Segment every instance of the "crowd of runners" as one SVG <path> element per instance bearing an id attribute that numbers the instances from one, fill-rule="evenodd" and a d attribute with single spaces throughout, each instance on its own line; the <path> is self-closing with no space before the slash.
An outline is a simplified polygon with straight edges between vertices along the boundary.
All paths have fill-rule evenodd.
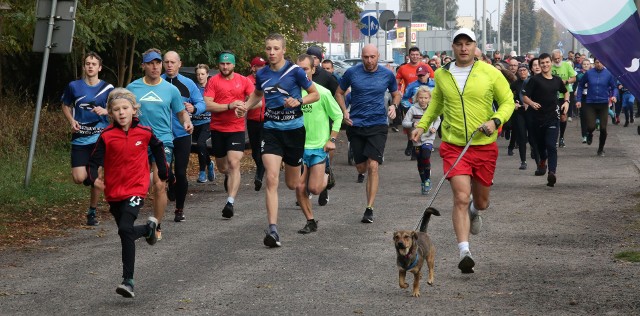
<path id="1" fill-rule="evenodd" d="M 358 182 L 366 182 L 361 223 L 374 223 L 374 209 L 388 131 L 397 132 L 400 124 L 407 136 L 405 154 L 417 164 L 416 193 L 427 195 L 431 189 L 431 159 L 436 139 L 441 139 L 438 149 L 453 195 L 452 221 L 460 253 L 459 269 L 464 273 L 473 273 L 474 262 L 470 251 L 469 235 L 480 233 L 482 226 L 481 212 L 489 207 L 489 197 L 498 154 L 497 137 L 509 139 L 507 150 L 509 157 L 518 149 L 521 170 L 527 170 L 528 157 L 536 162 L 535 175 L 547 175 L 547 186 L 554 186 L 558 180 L 557 151 L 572 141 L 563 139 L 568 120 L 580 119 L 584 144 L 592 145 L 594 131 L 599 131 L 597 155 L 604 156 L 608 121 L 618 125 L 623 114 L 625 127 L 634 122 L 634 98 L 597 59 L 570 52 L 566 60 L 558 49 L 548 54 L 518 56 L 514 51 L 504 60 L 498 51 L 490 58 L 477 49 L 475 33 L 463 27 L 451 37 L 453 54 L 423 55 L 418 47 L 410 48 L 407 62 L 394 69 L 379 64 L 379 51 L 374 45 L 365 45 L 361 52 L 362 62 L 337 75 L 330 60 L 324 60 L 321 47 L 312 46 L 292 60 L 286 58 L 286 39 L 281 34 L 270 34 L 265 41 L 265 55 L 252 58 L 248 77 L 235 72 L 237 56 L 229 51 L 220 52 L 215 66 L 219 72 L 210 78 L 208 65 L 200 64 L 195 67 L 197 82 L 180 74 L 181 60 L 178 52 L 149 49 L 142 54 L 143 77 L 122 88 L 116 88 L 98 78 L 103 62 L 96 53 L 88 53 L 83 60 L 83 78 L 70 83 L 63 95 L 63 111 L 73 130 L 71 156 L 73 181 L 91 186 L 87 225 L 99 225 L 96 210 L 102 190 L 116 221 L 122 245 L 123 281 L 115 291 L 126 297 L 134 297 L 135 239 L 142 237 L 151 245 L 162 239 L 162 222 L 169 200 L 175 201 L 174 222 L 184 222 L 189 213 L 185 206 L 189 185 L 187 170 L 193 143 L 198 157 L 198 183 L 204 183 L 222 176 L 227 199 L 220 207 L 222 218 L 232 219 L 241 180 L 240 162 L 244 154 L 246 132 L 255 164 L 254 191 L 264 190 L 267 222 L 263 244 L 271 249 L 282 246 L 277 224 L 279 203 L 279 177 L 284 168 L 284 184 L 293 192 L 307 223 L 297 232 L 305 235 L 318 230 L 310 197 L 317 194 L 321 207 L 329 202 L 329 191 L 335 184 L 331 163 L 340 129 L 345 126 L 350 152 L 357 171 Z M 153 216 L 143 225 L 133 225 L 148 192 L 152 192 Z M 392 96 L 386 105 L 385 94 Z"/>

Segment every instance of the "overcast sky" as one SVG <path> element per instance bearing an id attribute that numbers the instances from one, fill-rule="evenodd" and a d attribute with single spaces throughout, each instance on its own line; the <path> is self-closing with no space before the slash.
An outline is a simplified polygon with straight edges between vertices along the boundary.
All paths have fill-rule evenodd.
<path id="1" fill-rule="evenodd" d="M 458 0 L 457 2 L 459 7 L 458 12 L 458 16 L 474 16 L 474 10 L 476 1 L 477 1 L 478 11 L 477 11 L 479 19 L 482 15 L 482 10 L 483 0 Z M 504 11 L 506 0 L 486 0 L 486 10 L 490 12 L 494 11 L 494 10 L 498 11 L 498 6 L 500 3 L 500 12 Z M 399 1 L 406 1 L 404 0 L 378 0 L 379 4 L 386 5 L 386 9 L 396 11 L 397 13 L 399 6 Z M 495 27 L 497 27 L 497 13 L 493 13 L 491 20 Z M 369 0 L 368 3 L 373 5 L 375 9 L 376 0 Z M 536 0 L 536 8 L 539 8 L 539 5 Z M 489 18 L 489 13 L 487 13 L 487 18 Z"/>

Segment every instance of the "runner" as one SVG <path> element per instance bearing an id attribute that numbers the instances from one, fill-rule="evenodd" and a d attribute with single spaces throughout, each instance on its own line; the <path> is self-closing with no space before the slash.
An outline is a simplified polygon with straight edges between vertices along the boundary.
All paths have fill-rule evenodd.
<path id="1" fill-rule="evenodd" d="M 174 222 L 185 222 L 184 209 L 184 205 L 188 190 L 187 168 L 191 151 L 192 137 L 183 127 L 174 112 L 172 119 L 172 129 L 174 137 L 174 158 L 172 163 L 175 177 L 175 184 L 168 182 L 168 199 L 175 202 Z M 166 72 L 160 77 L 177 87 L 180 92 L 185 109 L 192 120 L 194 116 L 200 115 L 205 112 L 205 104 L 201 93 L 196 84 L 190 79 L 180 74 L 179 71 L 182 65 L 179 54 L 174 51 L 165 52 L 163 64 Z"/>
<path id="2" fill-rule="evenodd" d="M 304 150 L 305 132 L 301 106 L 305 104 L 310 104 L 319 100 L 319 95 L 313 82 L 307 78 L 306 73 L 296 65 L 284 59 L 284 55 L 286 51 L 286 41 L 283 35 L 275 33 L 268 36 L 265 41 L 265 51 L 268 57 L 269 67 L 265 67 L 256 73 L 256 88 L 245 104 L 236 107 L 236 116 L 242 117 L 251 109 L 260 105 L 263 94 L 266 100 L 265 121 L 263 128 L 262 158 L 267 178 L 266 197 L 267 220 L 270 226 L 262 243 L 271 248 L 280 247 L 281 243 L 277 229 L 278 209 L 278 189 L 280 169 L 283 161 L 285 172 L 285 183 L 289 189 L 294 190 L 297 186 L 300 180 L 302 159 Z M 301 89 L 307 90 L 308 94 L 302 98 Z"/>
<path id="3" fill-rule="evenodd" d="M 218 58 L 219 73 L 210 79 L 205 90 L 205 99 L 207 106 L 207 110 L 212 112 L 210 130 L 211 128 L 212 148 L 219 171 L 225 175 L 224 187 L 228 195 L 226 203 L 222 211 L 222 216 L 228 219 L 234 216 L 234 203 L 241 182 L 240 163 L 244 153 L 245 145 L 245 119 L 235 116 L 235 108 L 243 105 L 247 97 L 253 92 L 254 88 L 250 80 L 234 71 L 236 62 L 235 56 L 232 52 L 225 51 L 220 54 Z"/>
<path id="4" fill-rule="evenodd" d="M 467 152 L 453 169 L 449 172 L 448 177 L 453 193 L 453 203 L 452 220 L 457 239 L 460 256 L 458 267 L 462 273 L 473 273 L 475 264 L 469 249 L 469 233 L 478 234 L 482 226 L 482 219 L 478 211 L 489 208 L 489 197 L 498 155 L 497 136 L 495 132 L 501 124 L 509 119 L 514 109 L 513 96 L 507 81 L 501 72 L 489 64 L 481 61 L 476 62 L 473 55 L 477 46 L 475 34 L 469 29 L 461 28 L 452 35 L 452 48 L 455 58 L 452 62 L 437 71 L 431 103 L 413 132 L 412 137 L 414 141 L 418 141 L 423 133 L 441 113 L 445 118 L 442 124 L 442 142 L 439 149 L 443 162 L 443 171 L 448 171 L 459 156 L 472 135 L 477 129 L 482 129 L 484 133 L 476 133 Z M 492 105 L 493 100 L 497 100 L 498 110 L 494 112 Z"/>
<path id="5" fill-rule="evenodd" d="M 363 62 L 348 69 L 344 74 L 335 96 L 343 112 L 343 121 L 348 125 L 347 134 L 353 153 L 356 168 L 359 174 L 368 173 L 366 188 L 366 208 L 362 219 L 362 223 L 373 223 L 373 209 L 379 183 L 379 176 L 378 172 L 379 166 L 383 161 L 384 151 L 388 132 L 387 117 L 394 119 L 396 115 L 396 110 L 401 99 L 401 94 L 397 87 L 397 82 L 391 70 L 378 66 L 379 53 L 377 48 L 370 44 L 363 47 L 361 56 Z M 386 91 L 390 92 L 393 98 L 391 105 L 387 111 L 384 104 L 384 95 Z M 350 111 L 345 107 L 345 93 L 351 87 Z"/>
<path id="6" fill-rule="evenodd" d="M 330 91 L 320 85 L 316 85 L 320 97 L 319 101 L 302 106 L 303 117 L 306 132 L 303 159 L 303 171 L 296 189 L 296 198 L 307 220 L 306 225 L 297 233 L 306 234 L 317 231 L 317 222 L 314 217 L 308 193 L 319 195 L 326 190 L 329 176 L 325 171 L 329 152 L 335 149 L 335 143 L 341 126 L 343 114 Z M 297 65 L 304 70 L 310 80 L 316 68 L 313 64 L 313 58 L 309 55 L 303 54 L 298 57 Z M 334 122 L 330 129 L 329 118 Z M 305 90 L 301 94 L 306 95 Z"/>
<path id="7" fill-rule="evenodd" d="M 179 89 L 161 78 L 162 64 L 162 55 L 158 49 L 152 48 L 143 53 L 142 58 L 143 77 L 132 82 L 127 87 L 136 97 L 140 105 L 139 114 L 140 123 L 145 126 L 151 127 L 154 134 L 159 140 L 163 142 L 166 161 L 170 164 L 173 160 L 173 152 L 172 113 L 176 114 L 181 125 L 188 134 L 194 130 L 188 112 L 186 112 Z M 149 155 L 153 177 L 153 205 L 154 215 L 159 221 L 156 232 L 158 240 L 162 240 L 161 224 L 167 203 L 167 184 L 159 178 L 157 165 L 154 157 Z"/>
<path id="8" fill-rule="evenodd" d="M 571 93 L 573 92 L 573 84 L 576 80 L 576 73 L 571 62 L 562 60 L 562 51 L 555 49 L 552 52 L 552 65 L 551 70 L 553 75 L 560 77 L 567 90 Z M 563 148 L 565 147 L 564 134 L 566 129 L 568 117 L 572 115 L 572 113 L 567 114 L 566 110 L 565 113 L 561 113 L 560 120 L 560 130 L 558 143 L 558 147 Z M 565 101 L 564 94 L 559 93 L 558 96 L 558 103 L 560 104 Z M 565 99 L 571 103 L 570 97 Z"/>
<path id="9" fill-rule="evenodd" d="M 261 106 L 252 110 L 247 113 L 247 128 L 250 145 L 252 153 L 252 157 L 256 166 L 256 172 L 254 180 L 254 190 L 259 192 L 262 187 L 263 177 L 265 172 L 264 165 L 262 161 L 261 153 L 262 131 L 264 119 L 265 105 L 264 97 L 261 102 Z M 251 74 L 247 77 L 253 85 L 255 85 L 256 79 L 255 74 L 266 65 L 266 61 L 261 57 L 256 56 L 251 60 Z"/>
<path id="10" fill-rule="evenodd" d="M 90 155 L 101 132 L 108 124 L 108 113 L 106 109 L 106 102 L 109 92 L 115 89 L 112 85 L 98 78 L 99 73 L 102 68 L 102 58 L 94 52 L 89 52 L 83 58 L 83 78 L 69 83 L 62 96 L 62 111 L 72 128 L 71 155 L 72 178 L 76 184 L 83 183 L 87 176 L 85 167 L 88 163 Z M 93 186 L 90 190 L 90 201 L 86 216 L 87 220 L 86 225 L 94 226 L 99 224 L 96 212 L 97 205 L 101 190 Z"/>
<path id="11" fill-rule="evenodd" d="M 210 137 L 210 123 L 211 113 L 205 110 L 203 113 L 196 115 L 192 115 L 192 122 L 194 126 L 194 131 L 192 136 L 196 141 L 198 153 L 199 169 L 199 174 L 197 182 L 202 183 L 215 180 L 216 179 L 214 162 L 210 159 L 210 155 L 207 146 L 207 141 Z M 204 91 L 209 78 L 209 67 L 205 64 L 198 64 L 195 68 L 198 89 L 199 89 L 201 95 L 204 95 Z"/>

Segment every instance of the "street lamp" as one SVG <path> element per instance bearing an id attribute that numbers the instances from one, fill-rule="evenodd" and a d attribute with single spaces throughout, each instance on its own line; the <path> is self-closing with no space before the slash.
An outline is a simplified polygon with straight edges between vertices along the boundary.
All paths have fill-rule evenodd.
<path id="1" fill-rule="evenodd" d="M 490 21 L 489 26 L 490 24 L 491 29 L 493 29 L 492 20 L 492 16 L 496 11 L 495 9 L 491 11 L 487 10 L 486 10 L 489 15 Z M 490 38 L 491 36 L 490 32 L 487 36 Z M 495 51 L 495 48 L 494 49 Z"/>

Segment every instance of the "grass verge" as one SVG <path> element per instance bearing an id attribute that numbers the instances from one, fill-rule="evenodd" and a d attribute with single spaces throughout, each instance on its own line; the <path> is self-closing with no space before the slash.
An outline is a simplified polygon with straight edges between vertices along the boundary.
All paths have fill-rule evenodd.
<path id="1" fill-rule="evenodd" d="M 640 251 L 624 251 L 626 252 L 621 252 L 615 255 L 615 258 L 621 260 L 629 262 L 640 262 Z"/>

